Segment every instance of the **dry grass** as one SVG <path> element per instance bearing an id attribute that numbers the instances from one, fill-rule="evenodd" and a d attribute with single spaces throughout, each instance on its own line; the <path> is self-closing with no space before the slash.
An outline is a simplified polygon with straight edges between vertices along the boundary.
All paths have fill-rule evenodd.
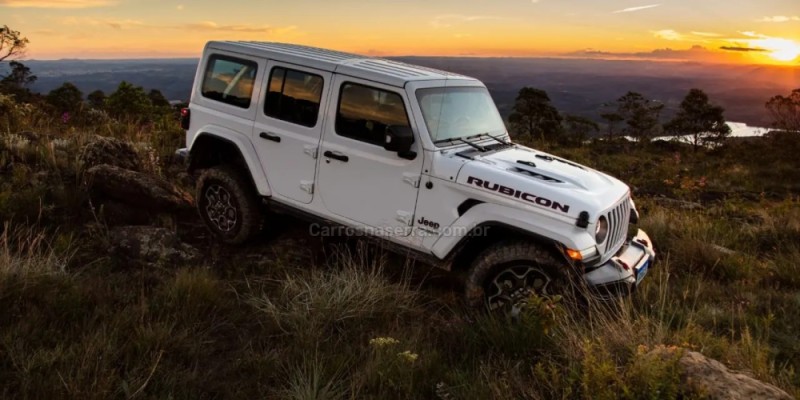
<path id="1" fill-rule="evenodd" d="M 66 125 L 30 106 L 0 116 L 0 219 L 4 221 L 0 242 L 0 356 L 0 398 L 292 398 L 469 399 L 682 398 L 674 362 L 649 358 L 648 351 L 662 345 L 694 349 L 800 396 L 800 279 L 800 204 L 789 177 L 800 168 L 789 143 L 780 143 L 780 175 L 768 170 L 770 151 L 733 146 L 712 154 L 687 155 L 675 150 L 617 151 L 599 145 L 563 150 L 564 155 L 614 174 L 635 187 L 643 225 L 659 249 L 659 261 L 637 295 L 613 305 L 593 303 L 583 308 L 543 298 L 516 323 L 472 313 L 443 293 L 451 289 L 429 284 L 420 289 L 404 274 L 398 277 L 393 263 L 370 252 L 337 252 L 321 266 L 295 254 L 305 252 L 306 237 L 280 239 L 238 250 L 199 243 L 208 250 L 209 265 L 177 265 L 154 269 L 111 262 L 105 251 L 105 237 L 84 227 L 95 222 L 80 188 L 76 150 L 94 134 L 120 137 L 140 144 L 151 172 L 169 176 L 169 155 L 183 137 L 167 120 L 133 125 L 95 114 L 92 124 Z M 34 145 L 12 146 L 11 135 L 23 130 L 40 132 L 47 140 Z M 689 210 L 657 202 L 656 194 L 703 203 L 702 209 Z M 195 221 L 180 222 L 175 229 L 189 229 Z M 717 191 L 735 194 L 720 198 Z"/>
<path id="2" fill-rule="evenodd" d="M 35 226 L 15 225 L 7 220 L 3 225 L 0 235 L 0 275 L 3 279 L 14 278 L 26 278 L 54 274 L 63 274 L 74 252 L 68 237 L 49 234 Z"/>

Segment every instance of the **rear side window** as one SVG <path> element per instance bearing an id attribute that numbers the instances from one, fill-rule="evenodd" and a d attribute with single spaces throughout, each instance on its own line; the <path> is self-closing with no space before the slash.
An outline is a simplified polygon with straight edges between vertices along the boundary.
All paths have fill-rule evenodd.
<path id="1" fill-rule="evenodd" d="M 323 87 L 323 77 L 304 72 L 278 67 L 274 67 L 271 73 L 265 105 L 264 113 L 268 116 L 292 123 L 308 127 L 314 127 L 317 123 Z"/>
<path id="2" fill-rule="evenodd" d="M 201 91 L 204 97 L 238 107 L 249 109 L 257 70 L 257 63 L 250 61 L 226 56 L 214 55 L 209 58 Z"/>
<path id="3" fill-rule="evenodd" d="M 402 97 L 396 93 L 353 83 L 345 83 L 342 87 L 339 102 L 335 128 L 338 135 L 373 144 L 383 146 L 385 140 L 386 128 L 390 126 L 401 126 L 408 127 L 409 123 Z"/>

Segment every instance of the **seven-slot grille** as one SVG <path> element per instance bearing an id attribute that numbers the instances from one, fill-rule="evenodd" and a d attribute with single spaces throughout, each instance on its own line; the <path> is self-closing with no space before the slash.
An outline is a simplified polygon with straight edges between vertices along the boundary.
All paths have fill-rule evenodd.
<path id="1" fill-rule="evenodd" d="M 627 235 L 630 218 L 631 209 L 629 196 L 625 196 L 622 201 L 610 209 L 605 215 L 608 221 L 609 227 L 609 232 L 605 244 L 604 258 L 608 257 L 616 253 L 625 241 Z"/>

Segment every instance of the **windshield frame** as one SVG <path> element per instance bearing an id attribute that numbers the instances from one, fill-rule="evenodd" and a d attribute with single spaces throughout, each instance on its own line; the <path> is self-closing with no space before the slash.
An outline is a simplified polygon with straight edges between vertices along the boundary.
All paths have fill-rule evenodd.
<path id="1" fill-rule="evenodd" d="M 412 93 L 421 118 L 420 128 L 423 128 L 427 132 L 429 141 L 437 148 L 442 148 L 467 145 L 463 140 L 472 141 L 495 140 L 492 136 L 507 140 L 508 136 L 507 126 L 498 109 L 495 102 L 487 88 L 482 84 L 474 84 L 477 82 L 451 81 L 446 81 L 442 84 L 415 88 Z M 431 91 L 440 90 L 445 93 L 449 89 L 454 89 L 473 90 L 477 92 L 483 92 L 487 95 L 491 105 L 491 109 L 495 115 L 500 125 L 490 131 L 482 132 L 473 132 L 467 131 L 462 135 L 439 139 L 434 137 L 434 133 L 430 129 L 422 102 L 422 97 L 425 91 Z"/>

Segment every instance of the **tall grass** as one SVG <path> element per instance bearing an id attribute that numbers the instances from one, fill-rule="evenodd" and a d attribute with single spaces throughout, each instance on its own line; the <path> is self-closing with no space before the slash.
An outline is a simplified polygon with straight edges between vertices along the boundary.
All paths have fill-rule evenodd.
<path id="1" fill-rule="evenodd" d="M 0 234 L 0 274 L 3 278 L 14 277 L 22 278 L 53 274 L 63 274 L 74 252 L 69 238 L 65 236 L 56 236 L 56 239 L 37 226 L 15 225 L 9 221 L 5 221 Z"/>

